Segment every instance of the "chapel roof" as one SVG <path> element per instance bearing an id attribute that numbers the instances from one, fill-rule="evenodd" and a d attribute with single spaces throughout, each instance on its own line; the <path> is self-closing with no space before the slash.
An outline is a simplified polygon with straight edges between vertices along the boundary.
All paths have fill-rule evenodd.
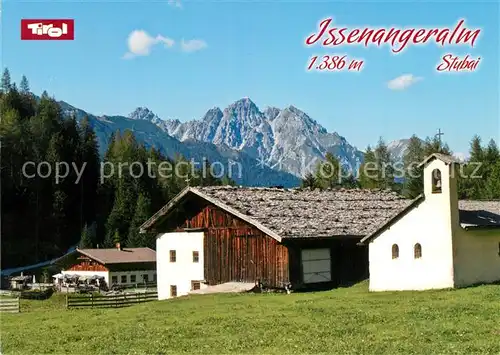
<path id="1" fill-rule="evenodd" d="M 436 159 L 440 160 L 449 165 L 450 164 L 462 164 L 463 162 L 451 155 L 439 153 L 433 153 L 425 158 L 418 166 L 422 166 Z"/>

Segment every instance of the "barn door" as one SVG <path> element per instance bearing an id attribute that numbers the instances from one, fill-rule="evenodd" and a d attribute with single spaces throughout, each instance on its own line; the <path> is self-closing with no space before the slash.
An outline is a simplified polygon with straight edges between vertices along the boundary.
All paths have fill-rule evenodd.
<path id="1" fill-rule="evenodd" d="M 323 248 L 321 249 L 303 249 L 301 253 L 303 280 L 304 283 L 311 283 L 330 282 L 332 278 L 331 277 L 331 257 L 329 248 Z"/>

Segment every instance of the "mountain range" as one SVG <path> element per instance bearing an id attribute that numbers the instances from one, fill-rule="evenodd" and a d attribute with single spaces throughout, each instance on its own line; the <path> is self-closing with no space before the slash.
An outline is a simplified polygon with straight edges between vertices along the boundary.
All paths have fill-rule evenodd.
<path id="1" fill-rule="evenodd" d="M 346 169 L 356 172 L 363 159 L 363 153 L 336 132 L 331 133 L 304 112 L 292 105 L 285 108 L 267 107 L 261 111 L 250 98 L 243 98 L 223 109 L 216 107 L 209 109 L 201 119 L 184 122 L 171 119 L 162 119 L 146 107 L 139 107 L 127 116 L 96 116 L 62 101 L 60 105 L 66 114 L 75 114 L 78 121 L 87 116 L 96 133 L 101 155 L 105 152 L 112 132 L 128 130 L 133 131 L 136 138 L 147 146 L 154 146 L 171 159 L 179 154 L 200 164 L 205 158 L 212 163 L 216 162 L 238 184 L 249 186 L 278 186 L 290 187 L 297 186 L 304 175 L 314 169 L 316 165 L 329 152 L 335 155 Z M 388 146 L 395 160 L 401 160 L 409 140 L 403 139 L 389 143 Z"/>

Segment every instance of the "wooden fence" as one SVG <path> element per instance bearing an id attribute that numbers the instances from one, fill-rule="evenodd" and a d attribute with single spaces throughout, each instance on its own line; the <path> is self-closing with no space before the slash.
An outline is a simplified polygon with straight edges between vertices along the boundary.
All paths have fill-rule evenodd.
<path id="1" fill-rule="evenodd" d="M 0 297 L 0 313 L 19 313 L 20 311 L 20 302 L 19 298 Z"/>
<path id="2" fill-rule="evenodd" d="M 74 308 L 115 308 L 129 306 L 134 304 L 157 300 L 158 296 L 157 292 L 142 292 L 138 293 L 128 293 L 113 295 L 97 295 L 93 294 L 87 295 L 66 295 L 66 305 L 67 309 Z"/>

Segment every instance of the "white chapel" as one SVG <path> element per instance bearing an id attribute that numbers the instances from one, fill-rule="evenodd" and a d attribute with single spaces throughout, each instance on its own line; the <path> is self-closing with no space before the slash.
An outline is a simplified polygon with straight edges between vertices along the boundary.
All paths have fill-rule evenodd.
<path id="1" fill-rule="evenodd" d="M 500 201 L 475 201 L 458 199 L 457 186 L 460 164 L 450 156 L 439 154 L 432 154 L 422 163 L 424 171 L 424 193 L 420 196 L 407 208 L 376 231 L 361 240 L 361 244 L 369 244 L 369 287 L 371 291 L 410 290 L 420 290 L 462 287 L 482 283 L 500 281 Z"/>

